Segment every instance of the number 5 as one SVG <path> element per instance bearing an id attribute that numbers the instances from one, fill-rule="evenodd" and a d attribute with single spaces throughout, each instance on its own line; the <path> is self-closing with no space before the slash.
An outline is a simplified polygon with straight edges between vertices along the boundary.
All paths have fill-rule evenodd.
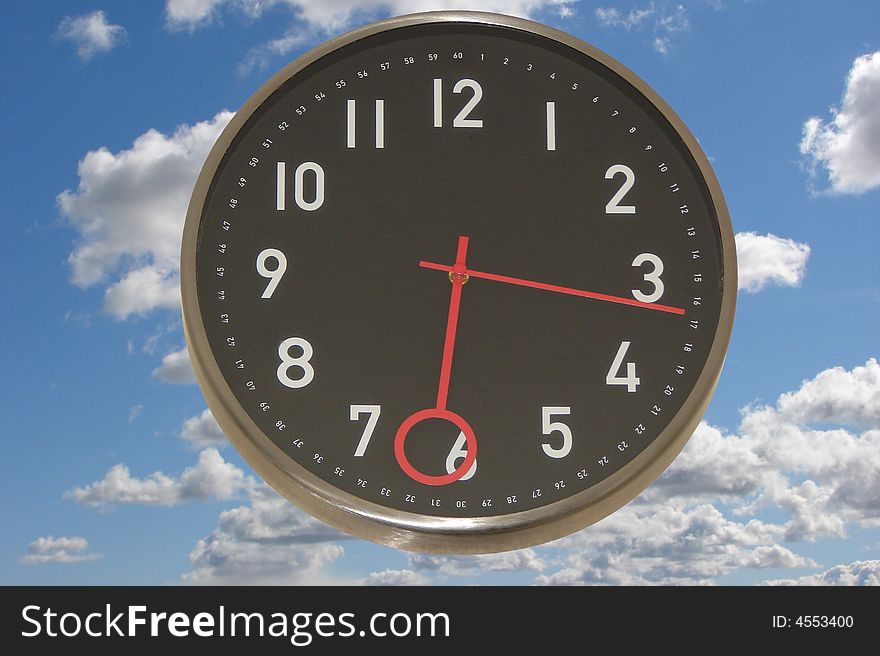
<path id="1" fill-rule="evenodd" d="M 571 411 L 569 407 L 549 407 L 542 407 L 542 431 L 545 436 L 557 431 L 562 434 L 562 445 L 558 448 L 554 448 L 547 442 L 542 443 L 542 448 L 546 455 L 552 458 L 562 458 L 568 455 L 572 447 L 572 433 L 570 427 L 564 423 L 559 421 L 552 421 L 553 415 L 569 415 Z"/>

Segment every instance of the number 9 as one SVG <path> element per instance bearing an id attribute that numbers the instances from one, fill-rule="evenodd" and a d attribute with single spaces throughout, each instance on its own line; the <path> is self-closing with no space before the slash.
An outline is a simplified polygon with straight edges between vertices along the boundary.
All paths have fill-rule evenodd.
<path id="1" fill-rule="evenodd" d="M 265 299 L 271 298 L 281 279 L 285 274 L 287 267 L 287 259 L 284 253 L 277 249 L 271 248 L 267 248 L 260 252 L 256 260 L 256 270 L 262 276 L 269 279 L 269 283 L 263 292 L 261 297 Z M 277 262 L 277 266 L 273 269 L 267 269 L 266 264 L 268 259 L 273 259 Z"/>

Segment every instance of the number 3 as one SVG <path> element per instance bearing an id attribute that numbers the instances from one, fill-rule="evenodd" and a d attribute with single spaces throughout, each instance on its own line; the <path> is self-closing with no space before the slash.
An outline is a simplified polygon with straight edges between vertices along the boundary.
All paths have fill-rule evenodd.
<path id="1" fill-rule="evenodd" d="M 633 260 L 632 266 L 638 267 L 647 262 L 653 265 L 653 270 L 643 275 L 644 280 L 651 283 L 654 287 L 653 293 L 646 294 L 636 289 L 630 290 L 636 300 L 647 303 L 653 303 L 659 300 L 662 296 L 664 292 L 664 285 L 660 277 L 664 270 L 664 265 L 660 258 L 653 254 L 649 253 L 642 253 Z"/>
<path id="2" fill-rule="evenodd" d="M 314 367 L 309 363 L 313 353 L 313 348 L 307 340 L 297 337 L 291 337 L 282 341 L 278 348 L 278 356 L 282 360 L 277 369 L 277 379 L 285 386 L 291 388 L 301 388 L 306 386 L 313 380 L 315 373 Z M 296 379 L 289 377 L 288 372 L 293 366 L 302 369 L 302 376 Z M 295 346 L 302 350 L 302 354 L 297 357 L 291 357 L 289 350 Z"/>

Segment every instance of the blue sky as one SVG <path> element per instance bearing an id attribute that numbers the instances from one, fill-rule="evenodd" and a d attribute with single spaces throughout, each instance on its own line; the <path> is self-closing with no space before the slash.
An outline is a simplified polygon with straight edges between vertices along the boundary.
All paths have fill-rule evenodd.
<path id="1" fill-rule="evenodd" d="M 2 213 L 7 232 L 1 264 L 7 319 L 2 345 L 4 442 L 0 471 L 4 531 L 0 546 L 0 584 L 328 583 L 563 584 L 586 583 L 880 583 L 880 257 L 880 6 L 871 1 L 782 3 L 756 0 L 638 1 L 495 0 L 445 3 L 432 0 L 169 0 L 164 3 L 95 2 L 6 3 L 0 27 L 2 62 Z M 350 28 L 391 15 L 442 8 L 472 8 L 524 15 L 572 33 L 616 57 L 652 85 L 685 120 L 711 159 L 726 194 L 739 247 L 741 288 L 732 344 L 716 395 L 694 437 L 669 471 L 636 500 L 601 523 L 551 545 L 485 557 L 438 557 L 409 554 L 343 536 L 297 510 L 265 487 L 219 433 L 191 376 L 181 328 L 177 287 L 179 238 L 191 186 L 214 139 L 233 113 L 272 73 L 304 51 Z"/>

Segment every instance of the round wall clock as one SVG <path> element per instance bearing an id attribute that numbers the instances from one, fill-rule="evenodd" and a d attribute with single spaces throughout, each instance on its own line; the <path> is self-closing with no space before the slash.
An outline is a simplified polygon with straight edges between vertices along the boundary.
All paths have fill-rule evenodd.
<path id="1" fill-rule="evenodd" d="M 357 536 L 405 549 L 451 553 L 478 553 L 514 549 L 555 539 L 602 519 L 635 497 L 668 466 L 686 442 L 702 415 L 719 375 L 731 332 L 737 284 L 734 239 L 722 193 L 705 155 L 681 120 L 643 81 L 607 55 L 565 33 L 525 20 L 485 13 L 443 12 L 398 17 L 358 29 L 316 48 L 281 70 L 251 97 L 220 136 L 197 181 L 185 224 L 181 273 L 185 326 L 192 363 L 211 410 L 238 451 L 271 486 L 311 514 Z"/>

